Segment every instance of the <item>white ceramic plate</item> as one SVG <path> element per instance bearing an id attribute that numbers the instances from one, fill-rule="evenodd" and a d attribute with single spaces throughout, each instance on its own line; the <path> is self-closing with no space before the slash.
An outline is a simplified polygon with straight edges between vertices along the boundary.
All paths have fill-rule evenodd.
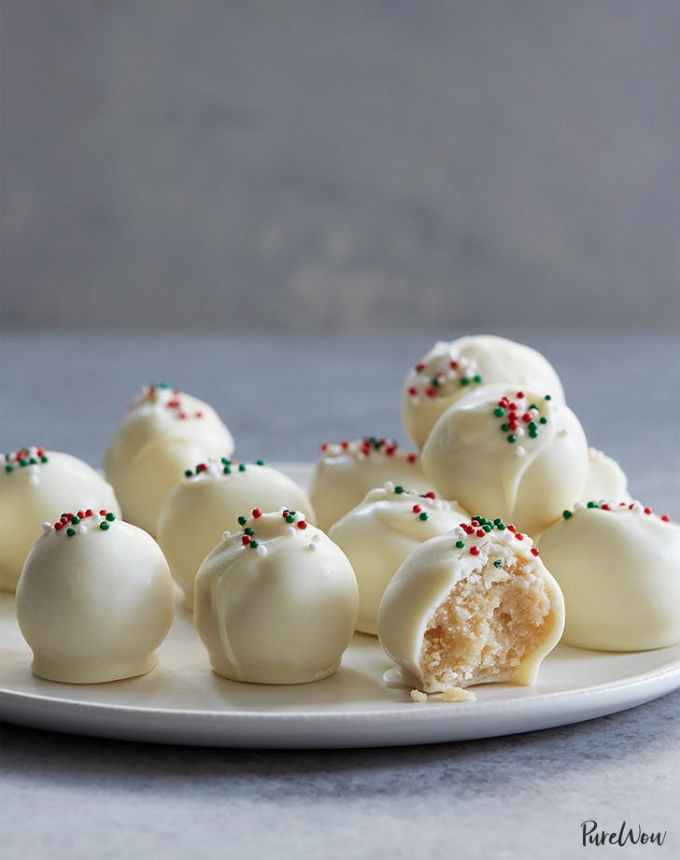
<path id="1" fill-rule="evenodd" d="M 560 647 L 544 663 L 536 688 L 487 685 L 476 690 L 478 701 L 466 704 L 412 703 L 408 691 L 386 687 L 382 677 L 391 665 L 374 638 L 357 634 L 337 675 L 315 684 L 284 687 L 268 687 L 230 682 L 214 675 L 188 615 L 181 607 L 170 635 L 160 650 L 160 666 L 146 677 L 111 684 L 87 686 L 60 685 L 34 678 L 30 671 L 30 652 L 20 634 L 15 619 L 13 596 L 0 595 L 0 719 L 40 728 L 98 736 L 154 742 L 223 746 L 298 748 L 380 746 L 462 740 L 522 732 L 573 723 L 631 708 L 680 688 L 680 647 L 632 654 L 610 654 Z M 308 482 L 310 467 L 287 465 L 283 469 L 302 483 Z"/>

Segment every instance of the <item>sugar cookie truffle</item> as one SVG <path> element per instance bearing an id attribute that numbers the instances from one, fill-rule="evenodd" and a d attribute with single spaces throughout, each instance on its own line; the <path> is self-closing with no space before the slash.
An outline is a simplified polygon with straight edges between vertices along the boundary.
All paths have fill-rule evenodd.
<path id="1" fill-rule="evenodd" d="M 365 437 L 359 440 L 343 441 L 338 444 L 324 443 L 321 447 L 322 455 L 317 465 L 311 486 L 310 497 L 315 510 L 319 527 L 326 531 L 346 513 L 362 501 L 369 490 L 381 486 L 388 480 L 402 484 L 414 490 L 425 491 L 430 488 L 422 472 L 417 453 L 402 451 L 394 440 L 377 437 Z"/>
<path id="2" fill-rule="evenodd" d="M 667 515 L 655 516 L 651 508 L 634 501 L 624 500 L 620 502 L 589 502 L 564 512 L 563 519 L 544 532 L 540 539 L 541 555 L 560 584 L 564 594 L 567 616 L 564 640 L 568 645 L 597 650 L 630 651 L 652 649 L 671 645 L 680 641 L 680 526 L 672 523 Z"/>
<path id="3" fill-rule="evenodd" d="M 574 414 L 564 403 L 548 394 L 519 390 L 503 385 L 480 387 L 455 403 L 437 422 L 422 453 L 423 470 L 430 481 L 446 498 L 456 498 L 463 507 L 473 512 L 481 510 L 515 523 L 521 529 L 535 535 L 560 517 L 562 510 L 578 498 L 586 479 L 588 467 L 588 450 L 582 427 Z"/>
<path id="4" fill-rule="evenodd" d="M 409 372 L 405 381 L 402 399 L 402 419 L 407 432 L 419 448 L 423 447 L 437 419 L 454 403 L 471 390 L 483 384 L 509 383 L 515 386 L 551 391 L 556 399 L 564 400 L 561 383 L 555 370 L 539 352 L 527 346 L 497 336 L 479 335 L 460 338 L 451 342 L 437 342 L 427 354 L 421 358 Z"/>
<path id="5" fill-rule="evenodd" d="M 232 680 L 268 684 L 294 684 L 311 682 L 327 677 L 336 671 L 353 634 L 358 602 L 357 582 L 350 563 L 342 550 L 317 528 L 309 524 L 299 512 L 288 510 L 264 514 L 259 507 L 240 518 L 241 532 L 232 535 L 228 533 L 202 564 L 196 579 L 194 601 L 194 623 L 208 651 L 214 672 Z"/>
<path id="6" fill-rule="evenodd" d="M 414 549 L 427 540 L 450 531 L 469 518 L 469 514 L 455 503 L 439 499 L 431 489 L 423 494 L 410 491 L 389 481 L 384 487 L 371 490 L 360 504 L 343 517 L 331 528 L 329 535 L 347 555 L 354 569 L 359 587 L 359 612 L 356 629 L 369 634 L 377 634 L 377 620 L 378 608 L 386 587 L 399 566 Z"/>
<path id="7" fill-rule="evenodd" d="M 233 450 L 233 438 L 212 407 L 189 395 L 162 383 L 145 387 L 135 401 L 123 422 L 105 459 L 106 475 L 116 491 L 126 520 L 143 528 L 152 535 L 156 535 L 158 518 L 164 497 L 182 478 L 186 469 L 210 457 L 228 456 Z"/>
<path id="8" fill-rule="evenodd" d="M 105 507 L 118 515 L 119 509 L 112 487 L 93 469 L 82 461 L 68 454 L 46 450 L 40 447 L 26 447 L 17 451 L 0 455 L 0 591 L 14 591 L 25 560 L 33 544 L 41 535 L 40 522 L 57 518 L 72 502 L 73 498 L 79 498 L 86 506 L 95 509 Z"/>
<path id="9" fill-rule="evenodd" d="M 314 523 L 314 512 L 305 492 L 290 478 L 259 460 L 254 464 L 240 463 L 223 456 L 218 460 L 208 460 L 186 471 L 186 478 L 167 495 L 159 519 L 158 541 L 167 558 L 173 577 L 184 592 L 187 606 L 192 608 L 194 581 L 199 567 L 210 551 L 221 541 L 226 528 L 235 528 L 241 511 L 252 509 L 259 502 L 264 510 L 279 510 L 285 506 L 303 513 L 307 522 Z"/>
<path id="10" fill-rule="evenodd" d="M 588 453 L 588 471 L 585 486 L 578 498 L 583 502 L 594 499 L 604 501 L 611 499 L 630 500 L 626 475 L 616 461 L 601 451 L 591 447 Z"/>
<path id="11" fill-rule="evenodd" d="M 174 614 L 174 588 L 165 558 L 155 541 L 143 530 L 117 519 L 114 513 L 104 510 L 80 509 L 75 513 L 65 513 L 53 523 L 44 523 L 44 535 L 36 542 L 27 559 L 17 589 L 17 618 L 22 633 L 33 652 L 33 671 L 35 675 L 53 681 L 78 684 L 107 682 L 145 674 L 157 664 L 155 651 L 168 633 Z"/>
<path id="12" fill-rule="evenodd" d="M 535 682 L 541 662 L 559 641 L 564 625 L 564 603 L 558 584 L 543 564 L 530 538 L 499 518 L 492 520 L 477 516 L 448 535 L 434 538 L 421 545 L 404 562 L 387 587 L 379 610 L 378 627 L 380 641 L 387 653 L 401 669 L 406 683 L 428 693 L 441 692 L 451 688 L 491 682 L 507 682 L 527 686 Z"/>

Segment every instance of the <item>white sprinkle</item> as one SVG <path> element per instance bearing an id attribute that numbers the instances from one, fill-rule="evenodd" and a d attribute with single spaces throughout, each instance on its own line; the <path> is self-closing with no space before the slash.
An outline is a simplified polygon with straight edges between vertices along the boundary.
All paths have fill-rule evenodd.
<path id="1" fill-rule="evenodd" d="M 384 489 L 389 492 L 393 492 L 395 487 L 395 484 L 391 481 L 387 481 L 384 485 Z"/>
<path id="2" fill-rule="evenodd" d="M 315 551 L 317 548 L 317 544 L 312 540 L 307 544 L 305 548 L 310 551 Z"/>
<path id="3" fill-rule="evenodd" d="M 256 551 L 257 555 L 263 557 L 267 555 L 268 555 L 268 550 L 265 545 L 259 544 L 257 545 Z"/>
<path id="4" fill-rule="evenodd" d="M 49 522 L 43 522 L 41 527 L 44 533 L 48 533 L 52 531 L 53 527 L 51 523 Z"/>
<path id="5" fill-rule="evenodd" d="M 81 523 L 78 528 L 78 532 L 81 534 L 85 534 L 87 531 L 86 525 Z"/>
<path id="6" fill-rule="evenodd" d="M 522 446 L 518 446 L 516 449 L 516 456 L 520 457 L 520 458 L 525 456 L 526 454 L 526 449 Z"/>
<path id="7" fill-rule="evenodd" d="M 293 536 L 299 531 L 291 526 L 288 526 L 288 527 L 287 531 L 288 535 Z"/>
<path id="8" fill-rule="evenodd" d="M 223 539 L 225 540 L 229 540 L 232 536 L 232 532 L 229 530 L 225 530 L 223 533 Z"/>

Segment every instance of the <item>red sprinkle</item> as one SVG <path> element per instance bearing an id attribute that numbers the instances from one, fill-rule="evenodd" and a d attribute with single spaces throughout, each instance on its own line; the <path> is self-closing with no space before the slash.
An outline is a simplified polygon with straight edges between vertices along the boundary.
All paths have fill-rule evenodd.
<path id="1" fill-rule="evenodd" d="M 514 532 L 516 531 L 516 527 L 512 524 L 508 524 L 507 526 L 508 530 Z"/>
<path id="2" fill-rule="evenodd" d="M 409 395 L 414 396 L 418 395 L 416 394 L 418 393 L 416 388 L 412 386 L 408 388 L 408 391 Z"/>
<path id="3" fill-rule="evenodd" d="M 425 368 L 426 367 L 425 363 L 420 362 L 416 364 L 415 368 L 417 372 L 422 372 Z"/>
<path id="4" fill-rule="evenodd" d="M 261 517 L 263 512 L 262 512 L 261 508 L 257 507 L 252 510 L 252 517 L 256 519 Z"/>
<path id="5" fill-rule="evenodd" d="M 433 398 L 437 396 L 437 388 L 432 386 L 426 389 L 426 395 L 431 398 Z"/>
<path id="6" fill-rule="evenodd" d="M 532 547 L 530 551 L 533 556 L 539 556 L 539 551 L 536 547 Z"/>
<path id="7" fill-rule="evenodd" d="M 328 451 L 327 450 L 330 444 L 325 442 L 321 444 L 320 448 L 322 452 Z"/>
<path id="8" fill-rule="evenodd" d="M 470 547 L 470 554 L 474 556 L 478 556 L 480 552 L 479 547 L 475 546 Z"/>
<path id="9" fill-rule="evenodd" d="M 449 364 L 450 364 L 450 368 L 454 370 L 458 369 L 459 364 L 457 361 L 453 360 L 451 360 Z"/>
<path id="10" fill-rule="evenodd" d="M 485 532 L 483 529 L 478 529 L 475 533 L 477 537 L 484 537 L 486 533 Z"/>
<path id="11" fill-rule="evenodd" d="M 301 520 L 297 522 L 297 528 L 303 530 L 307 528 L 307 523 L 305 520 Z"/>
<path id="12" fill-rule="evenodd" d="M 99 515 L 101 516 L 105 516 L 107 514 L 107 510 L 105 509 L 100 509 L 99 511 Z"/>
<path id="13" fill-rule="evenodd" d="M 653 510 L 649 507 L 645 507 L 644 509 L 644 513 L 648 515 L 652 514 Z"/>
<path id="14" fill-rule="evenodd" d="M 197 465 L 196 470 L 199 474 L 200 473 L 207 471 L 207 465 L 203 463 Z"/>
<path id="15" fill-rule="evenodd" d="M 436 499 L 436 495 L 434 491 L 431 490 L 422 495 L 425 498 L 427 498 L 431 500 L 435 500 Z"/>
<path id="16" fill-rule="evenodd" d="M 407 455 L 407 461 L 412 464 L 416 462 L 417 460 L 417 454 L 413 453 L 411 453 Z"/>
<path id="17" fill-rule="evenodd" d="M 88 518 L 93 516 L 93 510 L 91 509 L 87 509 L 85 512 L 85 517 L 87 517 Z"/>
<path id="18" fill-rule="evenodd" d="M 520 541 L 524 539 L 524 534 L 520 532 L 515 532 L 515 535 L 516 539 L 520 540 Z"/>
<path id="19" fill-rule="evenodd" d="M 518 399 L 522 399 L 526 396 L 525 395 L 523 391 L 519 391 L 515 394 Z"/>
<path id="20" fill-rule="evenodd" d="M 418 504 L 414 504 L 412 508 L 412 512 L 416 514 L 420 513 L 422 510 L 422 506 Z"/>
<path id="21" fill-rule="evenodd" d="M 54 523 L 54 527 L 56 531 L 60 531 L 64 528 L 64 524 L 62 521 L 58 521 Z"/>
<path id="22" fill-rule="evenodd" d="M 661 516 L 661 520 L 664 522 L 670 522 L 670 517 L 668 514 L 664 514 Z"/>
<path id="23" fill-rule="evenodd" d="M 250 536 L 246 535 L 242 535 L 242 544 L 246 546 L 250 544 L 251 540 Z"/>

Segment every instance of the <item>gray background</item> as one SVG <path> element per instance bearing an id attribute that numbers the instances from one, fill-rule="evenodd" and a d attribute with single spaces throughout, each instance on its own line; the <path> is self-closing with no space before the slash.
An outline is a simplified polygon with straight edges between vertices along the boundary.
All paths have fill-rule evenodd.
<path id="1" fill-rule="evenodd" d="M 545 327 L 674 328 L 680 316 L 678 232 L 680 5 L 674 0 L 592 0 L 588 2 L 393 0 L 226 2 L 222 0 L 89 0 L 7 0 L 2 4 L 1 273 L 0 325 L 161 327 L 352 331 L 468 327 L 499 331 L 521 322 Z"/>

